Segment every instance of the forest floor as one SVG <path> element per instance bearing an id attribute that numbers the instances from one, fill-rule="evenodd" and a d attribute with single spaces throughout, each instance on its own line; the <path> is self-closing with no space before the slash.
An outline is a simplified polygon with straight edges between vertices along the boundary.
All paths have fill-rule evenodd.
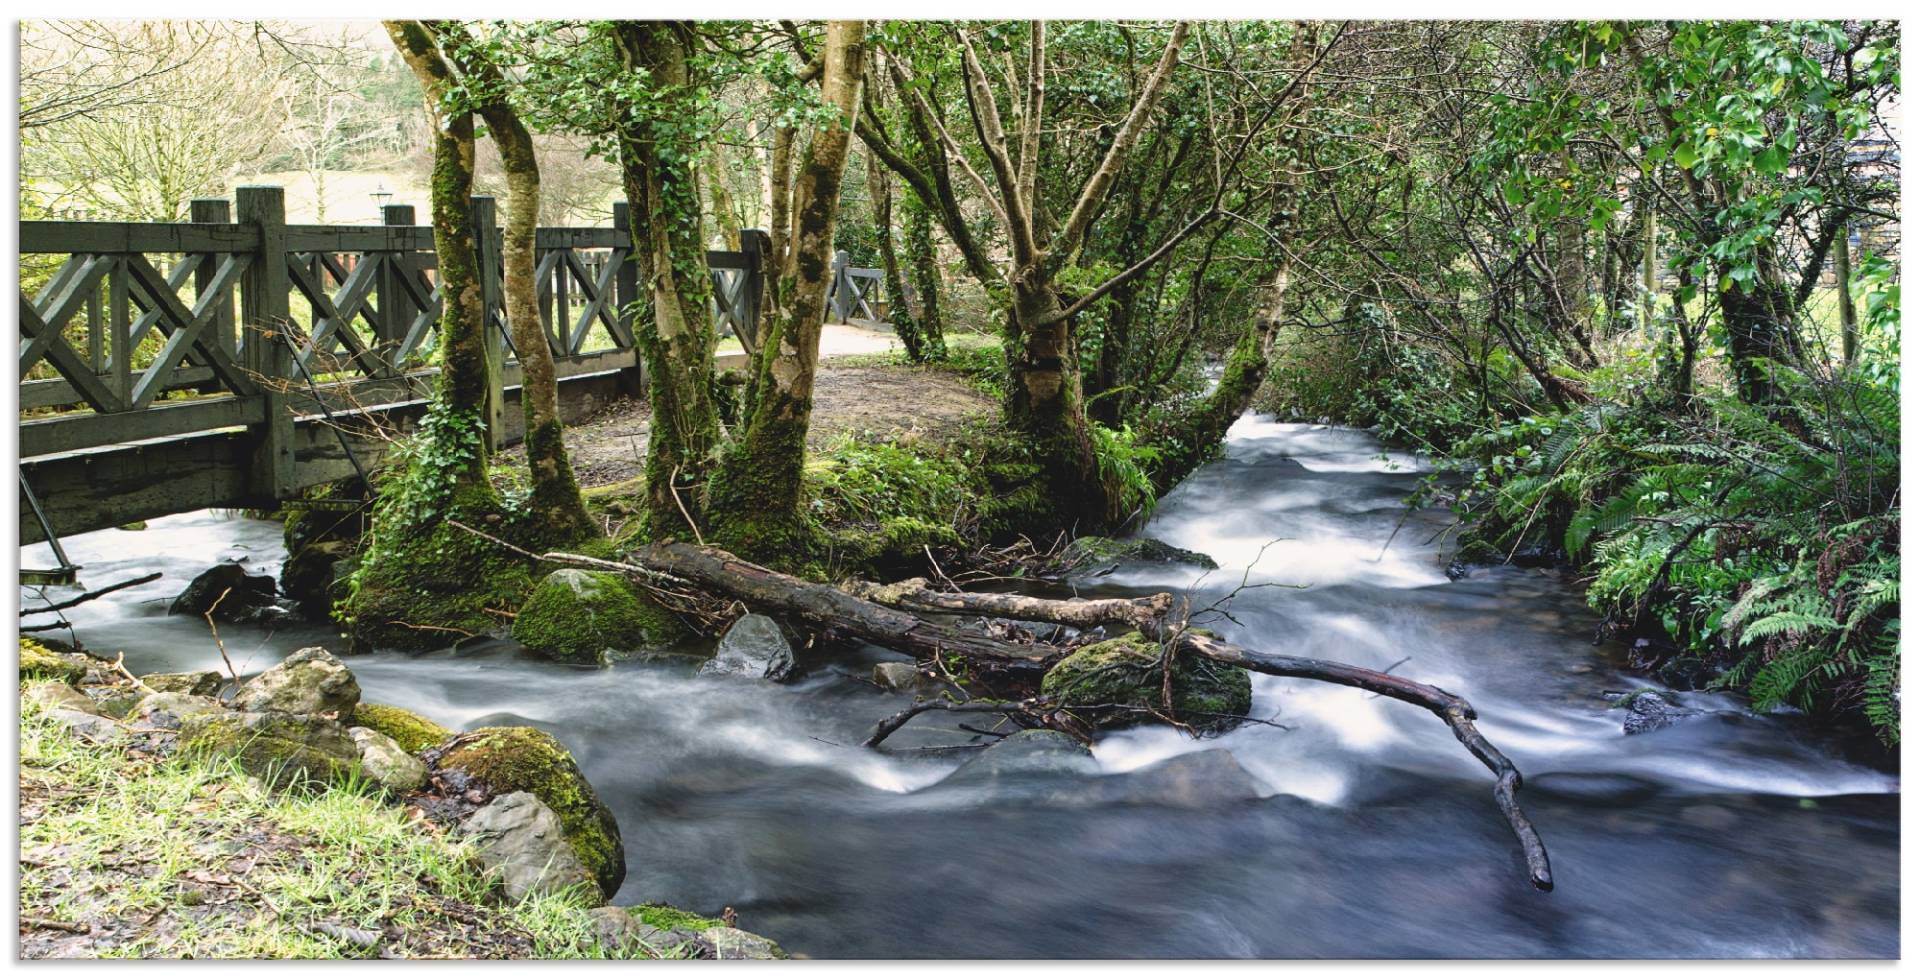
<path id="1" fill-rule="evenodd" d="M 973 420 L 991 415 L 997 408 L 996 401 L 954 370 L 899 363 L 893 354 L 828 354 L 824 355 L 816 382 L 814 405 L 808 442 L 816 451 L 849 436 L 888 438 L 909 435 L 938 439 L 951 436 Z M 625 400 L 565 429 L 567 447 L 581 486 L 590 488 L 619 483 L 639 476 L 643 468 L 651 409 L 644 400 Z M 504 453 L 502 461 L 513 465 L 523 461 L 523 450 L 517 448 Z"/>

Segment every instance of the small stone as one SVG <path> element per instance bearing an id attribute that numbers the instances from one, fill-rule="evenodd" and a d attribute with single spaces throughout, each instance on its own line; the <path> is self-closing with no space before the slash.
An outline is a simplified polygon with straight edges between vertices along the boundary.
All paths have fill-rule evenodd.
<path id="1" fill-rule="evenodd" d="M 73 734 L 97 744 L 113 744 L 129 738 L 127 731 L 115 720 L 98 714 L 65 708 L 57 707 L 46 710 L 42 716 L 59 724 Z"/>
<path id="2" fill-rule="evenodd" d="M 530 792 L 516 792 L 501 796 L 468 817 L 460 826 L 460 832 L 474 841 L 483 867 L 501 876 L 507 898 L 516 901 L 530 895 L 546 895 L 573 891 L 594 897 L 599 896 L 595 879 L 567 842 L 558 816 Z"/>
<path id="3" fill-rule="evenodd" d="M 217 672 L 208 670 L 177 673 L 157 673 L 142 675 L 139 680 L 155 693 L 180 693 L 203 697 L 211 697 L 218 693 L 223 677 Z"/>
<path id="4" fill-rule="evenodd" d="M 708 929 L 701 933 L 701 939 L 713 947 L 715 960 L 770 960 L 785 959 L 789 957 L 776 943 L 764 937 L 732 927 L 717 927 Z"/>
<path id="5" fill-rule="evenodd" d="M 390 792 L 402 794 L 418 789 L 426 779 L 427 767 L 422 761 L 407 752 L 392 738 L 366 727 L 354 727 L 348 731 L 360 749 L 360 764 L 366 773 Z"/>
<path id="6" fill-rule="evenodd" d="M 764 615 L 749 613 L 733 623 L 721 640 L 713 658 L 702 665 L 700 672 L 709 675 L 740 676 L 778 681 L 786 678 L 795 667 L 792 648 L 775 621 Z"/>
<path id="7" fill-rule="evenodd" d="M 248 681 L 240 689 L 233 702 L 237 709 L 245 711 L 271 711 L 293 714 L 335 713 L 343 717 L 349 716 L 360 698 L 360 689 L 350 670 L 326 649 L 315 646 L 298 650 L 280 663 Z"/>
<path id="8" fill-rule="evenodd" d="M 170 729 L 178 729 L 186 718 L 202 715 L 222 713 L 226 708 L 211 698 L 176 692 L 160 692 L 141 698 L 128 716 L 149 726 Z"/>
<path id="9" fill-rule="evenodd" d="M 23 705 L 34 704 L 50 709 L 65 709 L 105 717 L 105 712 L 96 701 L 68 684 L 47 682 L 34 684 L 23 690 L 20 696 Z"/>
<path id="10" fill-rule="evenodd" d="M 883 662 L 875 666 L 872 675 L 873 682 L 884 689 L 897 692 L 908 692 L 925 685 L 927 678 L 920 673 L 916 664 L 901 662 Z"/>

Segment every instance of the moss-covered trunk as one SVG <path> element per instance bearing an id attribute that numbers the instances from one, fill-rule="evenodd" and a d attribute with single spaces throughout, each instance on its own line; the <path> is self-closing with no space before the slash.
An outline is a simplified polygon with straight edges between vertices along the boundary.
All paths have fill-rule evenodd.
<path id="1" fill-rule="evenodd" d="M 1157 494 L 1167 492 L 1213 455 L 1236 420 L 1248 410 L 1267 375 L 1272 345 L 1284 318 L 1292 261 L 1284 256 L 1269 286 L 1269 298 L 1242 333 L 1228 357 L 1220 379 L 1213 391 L 1178 422 L 1174 429 L 1156 442 L 1161 456 L 1152 473 Z"/>
<path id="2" fill-rule="evenodd" d="M 821 80 L 821 99 L 837 113 L 839 119 L 820 128 L 809 143 L 797 179 L 793 233 L 776 292 L 780 306 L 773 332 L 765 338 L 754 387 L 757 393 L 740 437 L 730 446 L 708 489 L 708 512 L 716 540 L 742 554 L 766 558 L 797 558 L 809 540 L 804 503 L 803 467 L 820 338 L 832 272 L 833 234 L 864 61 L 864 22 L 834 21 L 828 23 Z"/>
<path id="3" fill-rule="evenodd" d="M 525 420 L 525 446 L 531 481 L 531 529 L 541 544 L 563 544 L 595 536 L 598 532 L 588 513 L 565 447 L 554 363 L 540 313 L 536 267 L 536 233 L 540 204 L 540 172 L 531 134 L 505 96 L 505 82 L 497 68 L 483 58 L 458 25 L 438 25 L 454 65 L 487 95 L 477 106 L 501 154 L 508 187 L 506 222 L 502 235 L 503 285 L 507 320 L 523 375 L 520 398 Z"/>
<path id="4" fill-rule="evenodd" d="M 1763 283 L 1750 289 L 1734 288 L 1720 293 L 1720 303 L 1728 344 L 1728 354 L 1733 363 L 1739 397 L 1747 404 L 1759 406 L 1776 404 L 1782 395 L 1771 373 L 1776 367 L 1790 363 L 1792 350 L 1791 291 L 1783 285 Z"/>
<path id="5" fill-rule="evenodd" d="M 1084 532 L 1103 527 L 1125 515 L 1118 512 L 1118 496 L 1101 476 L 1083 396 L 1071 320 L 1058 316 L 1064 307 L 1054 286 L 1037 267 L 1016 273 L 1006 344 L 1010 378 L 1005 414 L 1008 426 L 1030 449 L 1062 526 L 1075 527 Z"/>
<path id="6" fill-rule="evenodd" d="M 708 274 L 697 163 L 701 157 L 700 132 L 694 121 L 700 114 L 701 89 L 690 63 L 690 26 L 673 22 L 631 21 L 619 23 L 615 33 L 624 68 L 646 78 L 650 97 L 628 106 L 619 121 L 619 149 L 623 181 L 633 212 L 633 247 L 651 300 L 655 321 L 636 336 L 646 364 L 652 415 L 645 472 L 647 530 L 657 538 L 693 537 L 701 520 L 698 486 L 705 480 L 721 432 L 711 389 L 713 355 L 717 340 L 709 308 L 712 292 Z"/>
<path id="7" fill-rule="evenodd" d="M 879 161 L 870 158 L 867 165 L 868 190 L 873 207 L 873 219 L 884 279 L 889 321 L 902 342 L 909 360 L 920 364 L 945 354 L 943 349 L 936 351 L 930 344 L 910 306 L 892 229 L 893 211 L 889 173 Z"/>

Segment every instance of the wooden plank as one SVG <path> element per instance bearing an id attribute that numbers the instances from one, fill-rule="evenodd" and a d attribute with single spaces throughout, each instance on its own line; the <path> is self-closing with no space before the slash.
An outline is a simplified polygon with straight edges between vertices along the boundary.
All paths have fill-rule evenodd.
<path id="1" fill-rule="evenodd" d="M 264 408 L 259 398 L 229 397 L 195 401 L 157 404 L 146 410 L 106 414 L 83 412 L 20 421 L 20 457 L 26 458 L 142 440 L 168 438 L 223 428 L 256 424 L 264 420 Z"/>
<path id="2" fill-rule="evenodd" d="M 260 241 L 258 230 L 245 224 L 211 224 L 48 221 L 21 221 L 19 225 L 20 252 L 24 254 L 64 253 L 103 253 L 120 254 L 143 253 L 242 252 L 256 250 Z"/>
<path id="3" fill-rule="evenodd" d="M 20 405 L 21 410 L 52 407 L 57 408 L 85 404 L 85 398 L 65 379 L 44 379 L 22 382 L 19 387 Z M 183 367 L 175 370 L 162 392 L 201 387 L 216 379 L 210 367 Z M 95 378 L 102 378 L 102 371 L 91 371 Z"/>
<path id="4" fill-rule="evenodd" d="M 303 253 L 318 252 L 358 252 L 429 251 L 433 248 L 432 229 L 427 226 L 380 225 L 376 226 L 289 225 L 284 229 L 287 251 Z"/>
<path id="5" fill-rule="evenodd" d="M 609 227 L 588 228 L 537 228 L 535 234 L 536 250 L 563 249 L 585 249 L 626 247 L 631 245 L 630 233 L 622 229 Z"/>
<path id="6" fill-rule="evenodd" d="M 247 494 L 247 465 L 251 442 L 245 433 L 220 433 L 199 437 L 93 451 L 72 452 L 21 460 L 20 468 L 34 488 L 56 533 L 64 536 L 114 527 L 155 516 L 211 508 L 237 508 L 264 502 Z M 19 520 L 19 540 L 22 545 L 42 539 L 36 520 Z"/>
<path id="7" fill-rule="evenodd" d="M 174 293 L 163 290 L 164 282 L 143 255 L 127 256 L 125 262 L 151 295 L 165 305 L 178 330 L 169 340 L 161 355 L 143 376 L 139 388 L 130 395 L 135 408 L 143 407 L 152 401 L 188 347 L 197 352 L 199 360 L 211 368 L 229 390 L 242 395 L 255 395 L 261 389 L 233 360 L 227 351 L 203 337 L 206 326 L 214 320 L 218 300 L 225 295 L 228 285 L 245 273 L 254 262 L 251 256 L 241 254 L 228 257 L 216 273 L 217 291 L 199 297 L 193 310 L 186 310 Z"/>
<path id="8" fill-rule="evenodd" d="M 21 295 L 20 325 L 23 335 L 40 344 L 42 353 L 95 411 L 110 412 L 123 410 L 125 406 L 119 395 L 111 389 L 107 382 L 93 373 L 90 368 L 68 344 L 60 334 L 42 321 L 24 295 Z"/>
<path id="9" fill-rule="evenodd" d="M 268 382 L 292 381 L 292 348 L 285 335 L 290 326 L 289 282 L 286 259 L 284 191 L 276 187 L 239 187 L 235 193 L 236 218 L 258 229 L 260 243 L 241 285 L 242 354 L 245 367 Z M 253 430 L 247 487 L 250 495 L 271 500 L 287 499 L 295 490 L 293 483 L 292 418 L 286 409 L 285 396 L 275 383 L 267 383 L 262 392 L 266 402 L 262 423 Z"/>

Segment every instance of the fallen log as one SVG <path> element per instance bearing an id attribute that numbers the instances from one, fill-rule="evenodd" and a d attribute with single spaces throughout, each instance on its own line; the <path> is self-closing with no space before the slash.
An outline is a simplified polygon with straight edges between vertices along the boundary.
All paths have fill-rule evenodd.
<path id="1" fill-rule="evenodd" d="M 714 548 L 676 542 L 647 544 L 630 553 L 630 564 L 552 552 L 537 557 L 548 562 L 585 564 L 656 581 L 666 577 L 756 608 L 927 659 L 955 655 L 995 668 L 1040 672 L 1068 651 L 1046 643 L 1017 644 L 921 617 L 925 614 L 979 614 L 1087 628 L 1111 624 L 1128 625 L 1182 653 L 1265 674 L 1315 680 L 1359 688 L 1424 708 L 1445 722 L 1462 745 L 1495 775 L 1495 801 L 1520 844 L 1532 885 L 1541 890 L 1553 889 L 1548 853 L 1515 795 L 1524 783 L 1519 770 L 1472 724 L 1478 715 L 1466 700 L 1435 686 L 1394 675 L 1338 662 L 1260 652 L 1191 631 L 1170 615 L 1177 603 L 1166 593 L 1131 599 L 1062 600 L 987 593 L 935 592 L 920 578 L 892 585 L 857 582 L 842 588 L 807 581 L 756 565 Z M 1052 706 L 1030 699 L 1022 701 L 921 702 L 881 722 L 865 745 L 873 747 L 916 715 L 931 710 L 1015 714 Z"/>

